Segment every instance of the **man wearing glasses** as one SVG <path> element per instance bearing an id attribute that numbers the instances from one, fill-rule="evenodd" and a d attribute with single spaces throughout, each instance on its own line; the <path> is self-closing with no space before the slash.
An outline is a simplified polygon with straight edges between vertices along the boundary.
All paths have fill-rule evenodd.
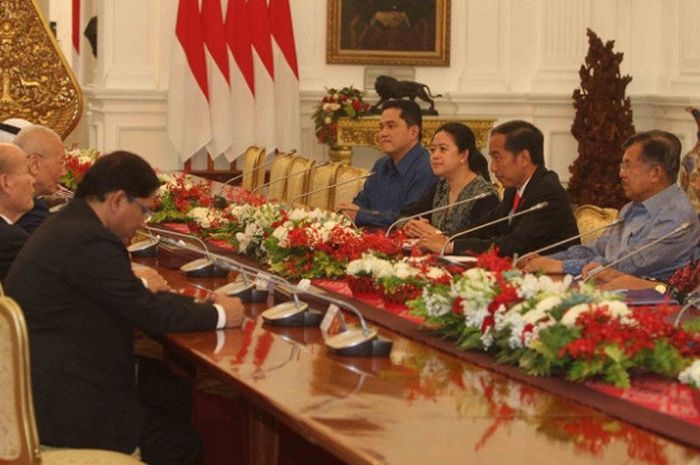
<path id="1" fill-rule="evenodd" d="M 217 328 L 241 326 L 244 311 L 240 299 L 216 295 L 213 303 L 196 303 L 191 299 L 174 293 L 149 291 L 133 273 L 126 245 L 148 218 L 159 182 L 152 168 L 140 156 L 127 152 L 116 152 L 99 158 L 83 178 L 71 203 L 47 220 L 29 239 L 13 263 L 5 281 L 6 293 L 18 301 L 26 317 L 31 348 L 32 387 L 40 439 L 47 446 L 109 449 L 131 454 L 139 446 L 143 461 L 150 464 L 194 464 L 199 462 L 200 444 L 191 424 L 191 400 L 188 385 L 170 374 L 166 367 L 151 359 L 133 357 L 133 329 L 140 328 L 150 333 L 212 330 Z"/>
<path id="2" fill-rule="evenodd" d="M 623 222 L 610 228 L 598 239 L 586 245 L 574 246 L 566 250 L 547 257 L 534 257 L 524 263 L 524 270 L 586 275 L 592 269 L 608 263 L 665 235 L 669 237 L 614 266 L 615 270 L 633 275 L 661 279 L 667 278 L 678 268 L 691 261 L 700 231 L 697 216 L 687 196 L 676 183 L 679 170 L 681 145 L 679 139 L 674 135 L 664 131 L 654 130 L 634 134 L 623 145 L 625 149 L 619 171 L 624 192 L 630 202 L 621 209 L 619 215 Z M 674 234 L 669 234 L 685 222 L 690 224 L 689 228 Z"/>
<path id="3" fill-rule="evenodd" d="M 65 149 L 61 139 L 54 131 L 47 127 L 38 125 L 29 125 L 20 130 L 14 141 L 28 156 L 30 171 L 36 179 L 34 208 L 21 217 L 16 223 L 31 234 L 49 215 L 49 209 L 46 202 L 42 197 L 55 194 L 58 188 L 59 179 L 66 173 L 65 162 Z"/>

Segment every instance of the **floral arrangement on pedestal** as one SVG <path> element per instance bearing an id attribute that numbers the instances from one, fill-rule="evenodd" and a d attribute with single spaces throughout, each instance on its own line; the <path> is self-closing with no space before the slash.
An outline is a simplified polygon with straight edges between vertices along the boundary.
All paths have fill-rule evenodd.
<path id="1" fill-rule="evenodd" d="M 368 111 L 369 105 L 363 101 L 366 92 L 353 88 L 353 86 L 337 89 L 333 88 L 327 89 L 326 95 L 322 99 L 316 107 L 312 116 L 315 124 L 315 134 L 319 142 L 327 145 L 333 147 L 337 145 L 337 122 L 338 118 L 345 116 L 355 119 Z"/>
<path id="2" fill-rule="evenodd" d="M 101 154 L 98 150 L 91 148 L 80 148 L 76 147 L 66 150 L 65 159 L 66 174 L 61 178 L 60 183 L 67 188 L 71 190 L 75 190 L 78 184 L 90 167 L 94 164 L 96 160 Z"/>
<path id="3" fill-rule="evenodd" d="M 449 285 L 426 287 L 421 297 L 408 304 L 415 314 L 426 319 L 426 323 L 451 338 L 463 349 L 477 349 L 492 352 L 499 362 L 516 365 L 530 374 L 541 376 L 564 374 L 569 380 L 582 381 L 596 376 L 618 387 L 630 386 L 630 371 L 643 370 L 674 378 L 700 354 L 700 332 L 694 324 L 676 327 L 665 320 L 674 309 L 667 307 L 629 307 L 614 293 L 598 291 L 591 287 L 570 288 L 571 278 L 557 283 L 545 276 L 524 275 L 518 270 L 503 266 L 505 262 L 492 251 L 477 258 L 477 266 L 454 277 Z"/>

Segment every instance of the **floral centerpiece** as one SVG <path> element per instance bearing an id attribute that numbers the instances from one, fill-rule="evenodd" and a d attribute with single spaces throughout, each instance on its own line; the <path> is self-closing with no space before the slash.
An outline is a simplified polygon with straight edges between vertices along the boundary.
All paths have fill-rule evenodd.
<path id="1" fill-rule="evenodd" d="M 338 118 L 345 116 L 352 118 L 357 118 L 368 110 L 369 104 L 365 103 L 363 99 L 365 92 L 354 88 L 353 85 L 339 89 L 330 88 L 320 102 L 316 107 L 312 116 L 315 124 L 315 134 L 319 142 L 327 145 L 333 147 L 337 145 L 337 122 Z"/>
<path id="2" fill-rule="evenodd" d="M 67 188 L 71 190 L 75 190 L 89 168 L 94 164 L 96 160 L 101 154 L 98 150 L 91 148 L 78 148 L 77 146 L 66 151 L 65 159 L 66 173 L 61 179 L 60 183 Z"/>
<path id="3" fill-rule="evenodd" d="M 426 322 L 456 341 L 461 348 L 486 350 L 494 354 L 499 362 L 516 365 L 533 375 L 544 376 L 563 374 L 570 380 L 579 382 L 596 376 L 616 386 L 628 387 L 632 370 L 643 370 L 669 377 L 677 376 L 700 350 L 700 331 L 693 324 L 677 328 L 665 320 L 674 309 L 665 307 L 628 307 L 617 294 L 598 291 L 589 285 L 576 289 L 569 288 L 570 278 L 558 283 L 548 278 L 521 274 L 490 252 L 478 258 L 478 266 L 454 277 L 450 285 L 424 290 L 421 298 L 409 303 L 415 314 L 426 318 Z"/>
<path id="4" fill-rule="evenodd" d="M 378 295 L 379 291 L 377 282 L 381 279 L 390 277 L 394 269 L 391 261 L 379 257 L 373 253 L 366 253 L 360 258 L 349 262 L 346 269 L 347 281 L 353 296 L 357 297 Z"/>
<path id="5" fill-rule="evenodd" d="M 453 276 L 445 269 L 434 265 L 434 258 L 418 257 L 407 257 L 394 261 L 391 275 L 378 279 L 386 308 L 401 311 L 407 310 L 406 302 L 414 299 L 421 295 L 422 290 L 438 285 L 450 283 Z"/>
<path id="6" fill-rule="evenodd" d="M 156 193 L 156 201 L 155 212 L 151 220 L 155 223 L 166 222 L 187 222 L 195 220 L 190 215 L 190 211 L 197 207 L 214 207 L 214 198 L 211 192 L 211 186 L 210 182 L 195 178 L 186 173 L 177 174 L 159 173 L 158 177 L 162 183 Z M 197 213 L 200 218 L 206 215 L 202 210 Z"/>

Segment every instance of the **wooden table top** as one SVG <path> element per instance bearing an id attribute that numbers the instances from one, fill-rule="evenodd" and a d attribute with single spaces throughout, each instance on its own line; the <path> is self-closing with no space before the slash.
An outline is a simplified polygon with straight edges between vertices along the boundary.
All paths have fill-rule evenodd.
<path id="1" fill-rule="evenodd" d="M 248 319 L 243 328 L 199 333 L 180 333 L 167 336 L 168 343 L 197 362 L 219 373 L 254 404 L 346 462 L 362 464 L 511 464 L 516 462 L 544 464 L 699 464 L 700 452 L 647 432 L 578 404 L 473 365 L 382 328 L 379 333 L 394 341 L 390 358 L 351 358 L 335 356 L 326 349 L 319 328 L 277 328 L 264 325 L 259 315 L 267 306 L 263 304 L 247 305 Z M 158 269 L 176 289 L 187 283 L 179 271 Z M 200 278 L 190 281 L 213 289 L 226 281 Z M 155 262 L 140 260 L 147 265 Z"/>

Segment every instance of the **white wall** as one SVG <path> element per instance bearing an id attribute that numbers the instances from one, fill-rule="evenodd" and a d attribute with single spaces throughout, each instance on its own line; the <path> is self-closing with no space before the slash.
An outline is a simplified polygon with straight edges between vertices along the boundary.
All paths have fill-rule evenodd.
<path id="1" fill-rule="evenodd" d="M 688 105 L 700 105 L 700 45 L 695 32 L 700 20 L 700 4 L 695 0 L 452 0 L 451 67 L 417 67 L 414 78 L 444 95 L 437 106 L 442 115 L 455 114 L 496 118 L 500 121 L 516 118 L 528 119 L 541 128 L 546 136 L 546 157 L 548 165 L 558 171 L 564 180 L 568 179 L 568 166 L 576 156 L 576 143 L 569 132 L 573 117 L 571 94 L 578 85 L 578 71 L 587 50 L 586 27 L 591 27 L 604 41 L 615 39 L 615 50 L 625 54 L 622 71 L 634 76 L 627 92 L 632 98 L 636 129 L 660 128 L 678 133 L 687 151 L 695 142 L 695 124 L 683 108 Z M 139 152 L 164 170 L 183 166 L 165 135 L 165 114 L 169 56 L 177 4 L 177 0 L 92 0 L 99 17 L 99 37 L 100 55 L 92 84 L 86 88 L 89 143 L 105 151 L 123 148 Z M 326 24 L 326 0 L 291 0 L 300 67 L 302 142 L 301 152 L 322 159 L 326 148 L 315 143 L 310 115 L 325 87 L 363 86 L 365 66 L 325 64 Z M 378 154 L 365 150 L 355 158 L 355 164 L 369 165 Z"/>

